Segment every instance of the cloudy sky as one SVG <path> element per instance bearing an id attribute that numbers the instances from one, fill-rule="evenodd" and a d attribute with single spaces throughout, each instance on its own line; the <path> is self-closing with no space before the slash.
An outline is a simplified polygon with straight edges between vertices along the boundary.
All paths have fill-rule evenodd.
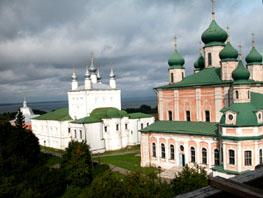
<path id="1" fill-rule="evenodd" d="M 185 67 L 188 74 L 192 73 L 193 64 L 199 53 L 199 43 L 202 32 L 208 27 L 211 19 L 211 4 L 209 0 L 111 0 L 75 0 L 0 0 L 0 103 L 15 102 L 21 101 L 24 95 L 31 101 L 66 100 L 66 93 L 70 86 L 72 65 L 76 65 L 80 83 L 82 83 L 86 65 L 90 63 L 90 55 L 94 51 L 96 64 L 100 68 L 104 83 L 108 83 L 109 68 L 113 67 L 118 77 L 117 82 L 122 91 L 122 97 L 141 97 L 154 95 L 152 88 L 167 83 L 167 60 L 173 49 L 173 38 L 175 34 L 178 38 L 178 48 L 186 61 Z M 243 50 L 245 55 L 251 46 L 251 33 L 254 32 L 256 36 L 256 44 L 259 51 L 263 52 L 263 5 L 261 0 L 217 0 L 216 9 L 216 20 L 223 27 L 230 26 L 232 44 L 236 46 L 240 43 L 244 46 Z"/>

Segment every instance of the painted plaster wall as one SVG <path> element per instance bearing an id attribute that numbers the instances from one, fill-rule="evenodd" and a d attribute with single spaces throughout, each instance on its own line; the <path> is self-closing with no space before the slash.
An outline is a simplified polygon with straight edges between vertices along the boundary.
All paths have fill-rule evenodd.
<path id="1" fill-rule="evenodd" d="M 191 121 L 205 121 L 205 111 L 210 111 L 210 122 L 219 122 L 222 114 L 220 111 L 229 100 L 228 95 L 228 89 L 221 87 L 203 87 L 201 88 L 192 88 L 173 90 L 159 90 L 157 95 L 158 99 L 158 109 L 160 113 L 159 116 L 159 120 L 169 120 L 168 111 L 171 111 L 173 116 L 173 120 L 182 121 L 186 121 L 186 111 L 190 111 Z"/>
<path id="2" fill-rule="evenodd" d="M 70 134 L 68 134 L 68 123 L 67 121 L 63 122 L 58 121 L 42 120 L 32 120 L 32 130 L 34 134 L 38 137 L 40 145 L 59 149 L 65 149 L 68 145 L 69 140 L 70 142 Z"/>
<path id="3" fill-rule="evenodd" d="M 206 47 L 202 48 L 204 49 L 205 67 L 220 67 L 220 63 L 221 61 L 219 55 L 220 51 L 225 47 L 222 46 L 209 46 L 211 47 Z M 212 64 L 210 65 L 208 65 L 208 53 L 211 53 L 212 57 Z"/>
<path id="4" fill-rule="evenodd" d="M 68 92 L 68 96 L 69 112 L 70 116 L 74 119 L 79 119 L 85 117 L 90 114 L 93 110 L 97 108 L 108 107 L 114 107 L 118 109 L 121 109 L 121 92 L 122 91 L 113 89 L 114 90 L 88 90 L 72 91 Z"/>
<path id="5" fill-rule="evenodd" d="M 195 148 L 196 158 L 196 163 L 197 163 L 208 168 L 212 167 L 214 163 L 214 149 L 219 148 L 216 140 L 210 137 L 200 136 L 193 136 L 169 134 L 153 133 L 142 133 L 141 144 L 141 166 L 152 166 L 156 167 L 160 166 L 161 168 L 168 169 L 178 166 L 182 166 L 181 154 L 185 154 L 185 163 L 191 163 L 191 157 L 190 148 L 193 147 Z M 202 164 L 202 157 L 201 152 L 202 148 L 207 148 L 207 165 Z M 170 159 L 170 145 L 174 145 L 175 151 L 175 160 Z M 165 158 L 161 158 L 161 146 L 162 142 L 165 146 L 166 153 Z M 156 157 L 153 157 L 152 145 L 154 142 L 156 145 Z M 184 151 L 181 151 L 180 146 L 184 146 Z"/>

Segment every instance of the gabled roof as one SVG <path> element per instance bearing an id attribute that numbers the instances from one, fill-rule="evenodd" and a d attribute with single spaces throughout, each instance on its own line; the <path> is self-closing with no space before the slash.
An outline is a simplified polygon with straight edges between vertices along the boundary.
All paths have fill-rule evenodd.
<path id="1" fill-rule="evenodd" d="M 198 72 L 193 74 L 186 77 L 181 81 L 177 83 L 165 85 L 163 86 L 157 87 L 154 89 L 174 89 L 186 87 L 201 86 L 225 85 L 229 85 L 233 83 L 233 81 L 231 80 L 226 80 L 228 81 L 222 80 L 221 79 L 221 68 L 219 67 L 214 67 L 210 68 L 206 68 Z M 246 83 L 255 84 L 263 84 L 263 82 L 256 81 L 252 80 L 247 80 Z"/>
<path id="2" fill-rule="evenodd" d="M 251 101 L 254 107 L 258 110 L 263 109 L 263 94 L 252 92 L 251 93 Z"/>
<path id="3" fill-rule="evenodd" d="M 251 92 L 251 102 L 247 103 L 234 103 L 229 106 L 222 109 L 221 112 L 226 113 L 224 112 L 231 111 L 237 113 L 236 125 L 226 125 L 225 122 L 225 113 L 221 118 L 220 123 L 224 126 L 230 126 L 239 127 L 244 126 L 242 127 L 249 126 L 256 126 L 261 125 L 263 124 L 259 124 L 258 121 L 256 113 L 259 110 L 263 110 L 263 94 Z"/>
<path id="4" fill-rule="evenodd" d="M 183 87 L 194 86 L 214 85 L 227 84 L 231 83 L 233 81 L 222 81 L 220 76 L 221 74 L 221 68 L 206 68 L 196 73 L 186 77 L 181 81 L 177 83 L 158 87 L 155 89 L 170 89 Z"/>
<path id="5" fill-rule="evenodd" d="M 72 120 L 72 119 L 69 114 L 68 112 L 68 108 L 64 107 L 66 108 L 61 108 L 54 111 L 49 112 L 45 114 L 32 118 L 32 119 L 39 120 L 48 120 L 63 121 Z"/>
<path id="6" fill-rule="evenodd" d="M 109 119 L 113 118 L 117 118 L 128 117 L 128 115 L 126 111 L 117 109 L 118 108 L 109 107 L 105 107 L 107 108 L 97 108 L 92 111 L 90 115 L 90 116 L 85 117 L 77 120 L 72 121 L 72 123 L 83 124 L 93 123 L 100 122 L 103 120 L 101 119 L 105 119 L 109 118 Z"/>
<path id="7" fill-rule="evenodd" d="M 218 126 L 218 123 L 202 122 L 197 122 L 179 121 L 158 121 L 141 130 L 141 132 L 147 133 L 145 132 L 164 133 L 184 134 L 192 135 L 209 136 L 217 137 Z"/>

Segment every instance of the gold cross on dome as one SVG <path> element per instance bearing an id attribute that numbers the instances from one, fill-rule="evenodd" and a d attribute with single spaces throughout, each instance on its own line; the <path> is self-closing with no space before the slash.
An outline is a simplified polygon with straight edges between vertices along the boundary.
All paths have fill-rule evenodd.
<path id="1" fill-rule="evenodd" d="M 174 36 L 174 43 L 175 51 L 177 47 L 177 42 L 176 44 L 177 40 L 177 38 L 178 37 Z"/>
<path id="2" fill-rule="evenodd" d="M 214 21 L 215 17 L 215 0 L 211 0 L 212 8 L 212 18 Z"/>
<path id="3" fill-rule="evenodd" d="M 242 45 L 240 44 L 238 45 L 239 51 L 239 56 L 241 60 L 242 58 Z"/>
<path id="4" fill-rule="evenodd" d="M 252 35 L 252 47 L 255 47 L 255 34 L 254 33 L 250 34 Z"/>

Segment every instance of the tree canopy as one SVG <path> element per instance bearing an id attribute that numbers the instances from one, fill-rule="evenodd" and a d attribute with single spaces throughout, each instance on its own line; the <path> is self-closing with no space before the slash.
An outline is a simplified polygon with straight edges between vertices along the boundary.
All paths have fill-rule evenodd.
<path id="1" fill-rule="evenodd" d="M 65 173 L 67 182 L 72 185 L 78 186 L 82 186 L 86 185 L 90 183 L 92 179 L 92 167 L 93 165 L 90 152 L 89 147 L 85 142 L 81 142 L 81 143 L 75 141 L 71 141 L 64 155 L 63 156 L 61 167 Z"/>

